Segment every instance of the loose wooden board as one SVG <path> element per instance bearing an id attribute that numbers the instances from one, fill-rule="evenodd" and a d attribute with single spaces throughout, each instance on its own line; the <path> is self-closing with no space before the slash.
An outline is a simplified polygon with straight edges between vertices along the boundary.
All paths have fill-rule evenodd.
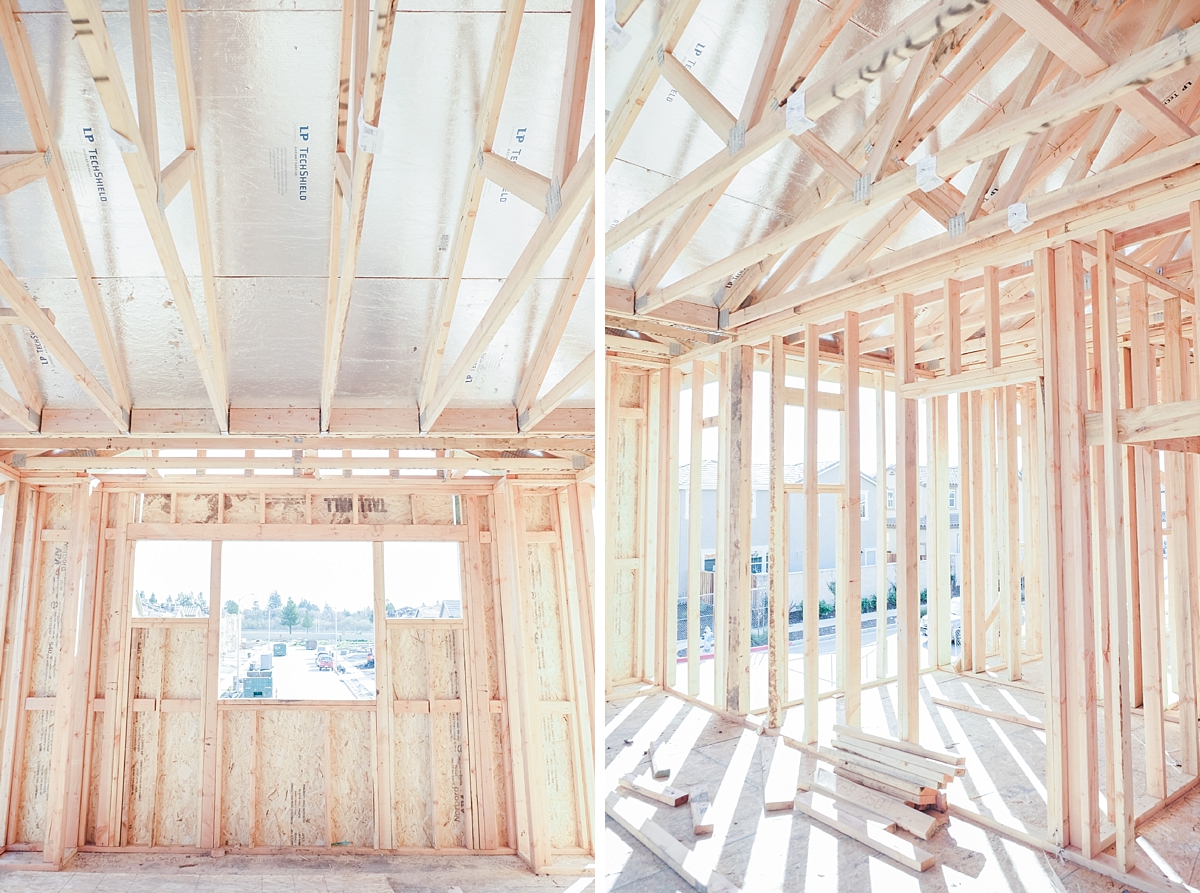
<path id="1" fill-rule="evenodd" d="M 959 766 L 964 766 L 967 759 L 963 756 L 927 748 L 906 741 L 873 735 L 863 732 L 859 729 L 835 723 L 834 730 L 835 734 L 845 736 L 907 752 L 924 758 Z"/>
<path id="2" fill-rule="evenodd" d="M 689 793 L 672 788 L 664 784 L 645 780 L 632 774 L 625 774 L 619 780 L 619 786 L 648 798 L 673 807 L 678 807 L 688 802 Z"/>
<path id="3" fill-rule="evenodd" d="M 852 769 L 885 782 L 918 795 L 925 787 L 936 791 L 936 785 L 922 777 L 907 773 L 899 769 L 870 758 L 847 751 L 819 747 L 820 757 Z"/>
<path id="4" fill-rule="evenodd" d="M 844 778 L 818 771 L 808 785 L 811 790 L 841 801 L 859 806 L 882 817 L 892 820 L 902 828 L 924 839 L 928 839 L 939 824 L 937 818 L 907 806 L 903 802 L 881 792 L 861 785 Z"/>
<path id="5" fill-rule="evenodd" d="M 740 890 L 714 869 L 705 869 L 690 859 L 691 851 L 681 842 L 660 826 L 648 818 L 647 807 L 613 792 L 605 799 L 605 812 L 609 816 L 689 884 L 699 893 L 740 893 Z"/>
<path id="6" fill-rule="evenodd" d="M 693 833 L 698 836 L 713 833 L 714 826 L 708 817 L 710 802 L 706 787 L 697 787 L 690 790 L 689 801 L 693 825 Z"/>
<path id="7" fill-rule="evenodd" d="M 911 776 L 923 779 L 928 786 L 942 787 L 955 777 L 953 768 L 943 765 L 931 769 L 927 763 L 915 764 L 904 758 L 904 754 L 898 754 L 850 739 L 835 739 L 833 749 L 866 758 L 885 765 Z"/>
<path id="8" fill-rule="evenodd" d="M 863 820 L 838 807 L 836 803 L 823 795 L 815 793 L 801 793 L 795 799 L 795 808 L 816 820 L 872 848 L 905 866 L 918 871 L 924 871 L 936 864 L 933 855 L 872 823 Z"/>
<path id="9" fill-rule="evenodd" d="M 780 744 L 777 739 L 763 736 L 760 740 L 761 767 L 762 771 L 764 808 L 766 812 L 792 810 L 800 764 L 800 755 L 795 751 Z"/>
<path id="10" fill-rule="evenodd" d="M 913 794 L 880 780 L 863 774 L 839 765 L 834 768 L 834 774 L 860 785 L 886 794 L 906 803 L 910 803 L 920 806 L 930 806 L 936 804 L 937 792 L 929 789 L 923 789 L 923 793 Z"/>
<path id="11" fill-rule="evenodd" d="M 671 769 L 666 760 L 666 750 L 664 746 L 661 742 L 652 742 L 648 749 L 651 764 L 652 776 L 657 779 L 662 778 L 668 778 L 671 773 Z"/>

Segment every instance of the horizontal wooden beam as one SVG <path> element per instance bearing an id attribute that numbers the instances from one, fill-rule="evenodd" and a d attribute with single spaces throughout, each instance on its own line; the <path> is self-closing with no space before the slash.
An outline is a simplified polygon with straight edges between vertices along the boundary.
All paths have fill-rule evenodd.
<path id="1" fill-rule="evenodd" d="M 191 149 L 185 149 L 161 171 L 161 180 L 164 202 L 164 208 L 172 203 L 184 186 L 190 183 L 195 171 L 196 151 Z"/>
<path id="2" fill-rule="evenodd" d="M 0 153 L 0 195 L 5 195 L 46 176 L 49 169 L 45 153 L 30 153 L 8 154 Z"/>
<path id="3" fill-rule="evenodd" d="M 14 310 L 10 308 L 0 308 L 0 325 L 24 325 L 22 316 Z M 49 308 L 41 308 L 49 323 L 53 325 L 56 320 L 55 316 Z"/>
<path id="4" fill-rule="evenodd" d="M 984 368 L 956 374 L 937 377 L 899 386 L 900 395 L 909 399 L 914 399 L 959 393 L 1034 381 L 1042 374 L 1042 363 L 1036 360 L 1029 360 L 1004 365 L 997 369 Z"/>
<path id="5" fill-rule="evenodd" d="M 262 540 L 285 541 L 328 540 L 351 541 L 446 541 L 465 542 L 468 537 L 466 525 L 392 524 L 265 524 L 243 523 L 230 524 L 176 523 L 136 523 L 127 525 L 127 537 L 131 540 L 202 540 L 219 541 Z"/>
<path id="6" fill-rule="evenodd" d="M 534 458 L 491 458 L 468 455 L 447 457 L 320 457 L 309 451 L 300 451 L 300 456 L 245 456 L 241 457 L 147 456 L 72 457 L 60 456 L 26 458 L 24 468 L 29 471 L 103 472 L 135 469 L 182 470 L 204 470 L 208 471 L 248 469 L 305 470 L 331 469 L 336 470 L 497 470 L 506 472 L 552 473 L 575 470 L 573 460 L 550 457 Z"/>
<path id="7" fill-rule="evenodd" d="M 1123 443 L 1148 445 L 1157 441 L 1172 441 L 1200 437 L 1200 399 L 1161 403 L 1134 409 L 1117 410 L 1116 415 L 1118 441 Z M 1085 415 L 1085 429 L 1087 444 L 1092 445 L 1101 443 L 1101 414 L 1097 412 Z"/>
<path id="8" fill-rule="evenodd" d="M 548 178 L 503 156 L 487 150 L 481 154 L 483 175 L 487 179 L 515 196 L 542 213 L 547 213 L 547 197 L 551 184 Z"/>

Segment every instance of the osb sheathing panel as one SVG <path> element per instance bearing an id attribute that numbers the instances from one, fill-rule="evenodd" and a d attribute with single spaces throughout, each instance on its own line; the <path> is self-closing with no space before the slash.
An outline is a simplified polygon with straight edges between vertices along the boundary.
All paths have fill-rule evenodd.
<path id="1" fill-rule="evenodd" d="M 35 710 L 25 712 L 25 729 L 23 745 L 23 765 L 17 768 L 20 789 L 18 813 L 15 831 L 15 842 L 34 844 L 42 844 L 45 834 L 46 811 L 52 764 L 52 752 L 54 725 L 54 710 Z"/>
<path id="2" fill-rule="evenodd" d="M 638 570 L 630 568 L 617 568 L 614 572 L 610 587 L 606 593 L 606 600 L 609 607 L 607 636 L 608 652 L 607 672 L 610 679 L 629 679 L 638 676 L 636 657 L 634 628 L 634 608 L 638 584 Z"/>
<path id="3" fill-rule="evenodd" d="M 46 493 L 41 525 L 43 529 L 55 529 L 62 530 L 69 529 L 72 497 L 70 492 L 50 492 Z"/>
<path id="4" fill-rule="evenodd" d="M 411 499 L 413 520 L 414 524 L 449 525 L 454 524 L 454 496 L 437 494 L 412 494 Z"/>
<path id="5" fill-rule="evenodd" d="M 406 493 L 399 495 L 387 495 L 380 497 L 374 497 L 366 507 L 371 511 L 366 512 L 366 517 L 371 523 L 412 524 L 413 520 L 412 497 Z M 382 511 L 377 510 L 382 506 Z"/>
<path id="6" fill-rule="evenodd" d="M 639 471 L 642 466 L 642 445 L 643 423 L 638 419 L 618 418 L 615 424 L 615 434 L 609 467 L 609 490 L 612 508 L 608 513 L 609 546 L 615 559 L 639 558 L 641 551 L 638 541 L 638 519 L 641 511 Z M 609 579 L 607 595 L 608 655 L 606 670 L 609 679 L 628 679 L 638 675 L 634 623 L 636 611 L 637 569 L 625 567 L 612 570 L 615 579 Z"/>
<path id="7" fill-rule="evenodd" d="M 393 754 L 395 778 L 395 806 L 394 813 L 396 845 L 400 847 L 427 847 L 433 845 L 433 833 L 429 805 L 432 795 L 431 774 L 431 716 L 427 713 L 402 713 L 393 717 Z M 426 648 L 431 631 L 404 627 L 389 628 L 389 655 L 391 662 L 394 697 L 399 700 L 426 700 L 429 696 L 429 659 Z"/>
<path id="8" fill-rule="evenodd" d="M 253 771 L 253 735 L 256 713 L 250 710 L 228 710 L 221 714 L 221 741 L 218 780 L 220 787 L 220 846 L 251 846 L 255 782 Z"/>
<path id="9" fill-rule="evenodd" d="M 534 637 L 536 676 L 538 687 L 538 699 L 544 701 L 563 701 L 569 698 L 563 651 L 563 628 L 553 546 L 548 543 L 532 543 L 527 545 L 529 592 L 528 602 L 531 610 L 530 624 Z"/>
<path id="10" fill-rule="evenodd" d="M 371 743 L 373 734 L 370 712 L 359 711 L 329 711 L 330 747 L 330 770 L 329 789 L 332 835 L 333 846 L 374 847 L 375 828 L 373 779 L 375 772 Z"/>
<path id="11" fill-rule="evenodd" d="M 223 498 L 223 519 L 225 523 L 259 523 L 259 498 L 257 494 L 236 494 L 224 493 Z"/>
<path id="12" fill-rule="evenodd" d="M 306 524 L 307 510 L 306 505 L 307 497 L 300 495 L 266 495 L 265 500 L 265 517 L 266 523 L 279 524 Z"/>
<path id="13" fill-rule="evenodd" d="M 312 513 L 313 521 L 318 524 L 349 524 L 354 522 L 354 493 L 328 494 L 322 492 L 314 495 Z"/>
<path id="14" fill-rule="evenodd" d="M 550 843 L 552 848 L 576 847 L 581 845 L 576 797 L 571 724 L 568 716 L 547 712 L 542 719 L 542 746 L 544 765 L 538 768 L 546 790 L 547 825 L 550 833 Z"/>
<path id="15" fill-rule="evenodd" d="M 396 846 L 401 847 L 429 847 L 433 845 L 432 824 L 429 806 L 432 795 L 430 763 L 430 713 L 401 713 L 393 718 L 393 741 L 395 800 L 393 813 Z"/>
<path id="16" fill-rule="evenodd" d="M 464 777 L 463 744 L 463 726 L 462 713 L 436 713 L 432 715 L 433 724 L 433 781 L 436 794 L 434 802 L 434 819 L 437 829 L 437 842 L 439 846 L 469 846 L 469 840 L 465 807 L 467 794 Z"/>
<path id="17" fill-rule="evenodd" d="M 522 501 L 524 507 L 526 531 L 544 532 L 553 530 L 553 517 L 551 502 L 555 497 L 549 494 L 525 491 Z"/>
<path id="18" fill-rule="evenodd" d="M 469 846 L 465 807 L 467 794 L 464 776 L 463 749 L 464 728 L 461 714 L 435 713 L 432 718 L 435 803 L 434 818 L 437 829 L 438 846 Z M 453 629 L 434 629 L 428 634 L 429 650 L 430 684 L 434 699 L 453 699 L 462 697 L 459 671 L 461 655 L 462 631 Z"/>
<path id="19" fill-rule="evenodd" d="M 59 649 L 61 637 L 63 605 L 67 590 L 69 544 L 64 541 L 43 541 L 41 547 L 36 579 L 34 623 L 31 647 L 28 695 L 36 697 L 53 697 L 57 691 Z M 69 495 L 52 494 L 47 500 L 48 504 L 59 504 L 64 497 L 69 504 Z"/>
<path id="20" fill-rule="evenodd" d="M 504 751 L 503 742 L 504 729 L 508 720 L 501 714 L 491 713 L 490 718 L 489 740 L 487 746 L 490 753 L 490 762 L 494 780 L 495 800 L 494 814 L 497 828 L 497 846 L 509 846 L 507 818 L 508 818 L 508 783 L 512 772 Z"/>
<path id="21" fill-rule="evenodd" d="M 169 523 L 171 519 L 171 494 L 157 494 L 143 494 L 140 518 L 141 523 Z"/>
<path id="22" fill-rule="evenodd" d="M 218 519 L 219 499 L 218 494 L 179 493 L 175 495 L 176 501 L 175 513 L 176 523 L 216 523 Z"/>
<path id="23" fill-rule="evenodd" d="M 87 818 L 85 829 L 85 844 L 94 845 L 96 841 L 97 807 L 99 802 L 100 782 L 100 774 L 104 750 L 106 743 L 102 734 L 103 725 L 102 714 L 96 714 L 94 721 L 94 729 L 91 742 L 90 776 L 86 802 Z"/>
<path id="24" fill-rule="evenodd" d="M 261 710 L 258 721 L 255 844 L 262 846 L 325 846 L 325 782 L 322 750 L 326 735 L 325 720 L 321 710 Z"/>
<path id="25" fill-rule="evenodd" d="M 644 389 L 645 375 L 640 373 L 619 372 L 616 377 L 615 386 L 617 405 L 622 408 L 644 408 Z"/>
<path id="26" fill-rule="evenodd" d="M 198 841 L 199 807 L 199 768 L 202 762 L 200 712 L 167 712 L 134 711 L 130 771 L 127 843 L 135 845 L 195 845 Z M 146 699 L 199 699 L 202 693 L 205 664 L 205 631 L 193 628 L 156 627 L 134 630 L 135 697 Z"/>

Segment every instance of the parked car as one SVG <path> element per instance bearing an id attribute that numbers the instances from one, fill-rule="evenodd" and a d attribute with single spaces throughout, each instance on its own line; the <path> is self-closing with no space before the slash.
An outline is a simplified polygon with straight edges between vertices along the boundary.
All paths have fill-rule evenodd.
<path id="1" fill-rule="evenodd" d="M 334 670 L 334 661 L 332 653 L 325 651 L 319 651 L 316 657 L 316 661 L 318 670 Z"/>
<path id="2" fill-rule="evenodd" d="M 962 625 L 961 598 L 950 598 L 950 626 L 949 635 L 952 645 L 962 645 Z M 928 637 L 928 614 L 921 619 L 920 632 L 922 637 Z"/>

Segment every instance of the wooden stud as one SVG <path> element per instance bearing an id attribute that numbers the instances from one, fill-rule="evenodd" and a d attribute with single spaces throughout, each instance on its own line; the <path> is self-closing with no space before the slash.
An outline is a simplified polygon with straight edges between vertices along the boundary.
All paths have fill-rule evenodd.
<path id="1" fill-rule="evenodd" d="M 751 566 L 751 502 L 752 498 L 750 451 L 754 355 L 751 346 L 733 348 L 728 357 L 727 425 L 722 431 L 723 436 L 721 464 L 726 472 L 727 498 L 721 502 L 729 509 L 720 531 L 726 542 L 726 552 L 718 561 L 718 570 L 725 578 L 724 635 L 717 639 L 718 645 L 725 653 L 724 675 L 717 676 L 717 685 L 724 690 L 719 708 L 738 715 L 745 715 L 750 709 Z"/>
<path id="2" fill-rule="evenodd" d="M 805 406 L 805 441 L 803 475 L 805 494 L 804 604 L 803 609 L 804 635 L 804 742 L 813 745 L 818 741 L 819 676 L 819 601 L 820 508 L 818 470 L 818 400 L 807 399 Z M 808 325 L 804 333 L 805 392 L 808 397 L 817 393 L 820 374 L 819 336 L 815 325 Z"/>
<path id="3" fill-rule="evenodd" d="M 919 742 L 919 712 L 920 690 L 918 676 L 920 656 L 917 504 L 918 496 L 917 403 L 898 394 L 896 414 L 897 423 L 896 490 L 897 573 L 897 638 L 898 694 L 897 717 L 900 739 Z M 895 299 L 896 362 L 898 389 L 913 380 L 913 304 L 911 294 L 899 294 Z"/>
<path id="4" fill-rule="evenodd" d="M 784 718 L 783 703 L 788 702 L 789 656 L 789 555 L 787 533 L 788 497 L 784 489 L 785 420 L 786 400 L 786 360 L 782 336 L 775 336 L 771 339 L 770 358 L 770 464 L 769 468 L 770 524 L 768 565 L 769 575 L 768 659 L 768 725 L 772 728 L 781 728 Z"/>
<path id="5" fill-rule="evenodd" d="M 392 686 L 390 648 L 386 607 L 386 589 L 384 565 L 384 544 L 376 541 L 373 545 L 373 594 L 374 616 L 376 617 L 374 651 L 376 659 L 375 673 L 376 685 L 376 769 L 378 781 L 375 820 L 375 826 L 380 848 L 389 849 L 395 845 L 395 825 L 393 820 L 395 797 L 392 742 L 394 738 L 392 702 L 394 697 Z"/>
<path id="6" fill-rule="evenodd" d="M 887 506 L 886 418 L 885 395 L 885 372 L 878 371 L 875 395 L 876 407 L 876 515 L 875 519 L 876 561 L 876 603 L 874 615 L 876 626 L 876 662 L 875 679 L 884 679 L 888 674 L 888 579 L 887 575 L 888 555 Z"/>
<path id="7" fill-rule="evenodd" d="M 217 812 L 217 792 L 219 785 L 219 740 L 217 736 L 217 707 L 220 696 L 220 645 L 221 619 L 224 609 L 222 601 L 222 541 L 211 542 L 209 596 L 209 612 L 206 633 L 206 667 L 202 690 L 202 767 L 200 791 L 200 826 L 199 843 L 201 847 L 214 848 L 218 846 L 218 830 L 220 826 L 220 816 Z M 328 805 L 331 796 L 327 785 L 325 800 Z M 235 642 L 234 647 L 239 649 L 241 642 Z M 119 516 L 119 523 L 124 523 L 124 517 Z M 329 778 L 328 771 L 323 777 Z"/>
<path id="8" fill-rule="evenodd" d="M 696 361 L 691 368 L 691 420 L 688 503 L 689 508 L 688 527 L 687 650 L 688 683 L 687 688 L 688 696 L 697 697 L 700 692 L 700 604 L 704 566 L 702 550 L 702 526 L 703 504 L 702 477 L 703 454 L 702 450 L 703 400 L 705 365 L 704 361 Z"/>
<path id="9" fill-rule="evenodd" d="M 1000 566 L 1001 580 L 1000 596 L 1003 604 L 1007 670 L 1009 681 L 1019 681 L 1022 676 L 1022 614 L 1018 506 L 1012 496 L 1019 493 L 1016 397 L 1015 388 L 1009 385 L 1000 391 L 1000 494 L 997 504 L 1000 517 L 999 527 L 1002 533 Z"/>
<path id="10" fill-rule="evenodd" d="M 842 528 L 842 561 L 844 581 L 837 594 L 839 619 L 845 617 L 845 675 L 838 679 L 844 694 L 844 724 L 855 726 L 861 725 L 861 566 L 861 532 L 862 528 L 860 414 L 859 334 L 858 315 L 849 311 L 845 316 L 843 349 L 846 361 L 842 368 L 842 387 L 844 403 L 842 449 L 842 478 L 845 489 L 845 505 Z"/>

